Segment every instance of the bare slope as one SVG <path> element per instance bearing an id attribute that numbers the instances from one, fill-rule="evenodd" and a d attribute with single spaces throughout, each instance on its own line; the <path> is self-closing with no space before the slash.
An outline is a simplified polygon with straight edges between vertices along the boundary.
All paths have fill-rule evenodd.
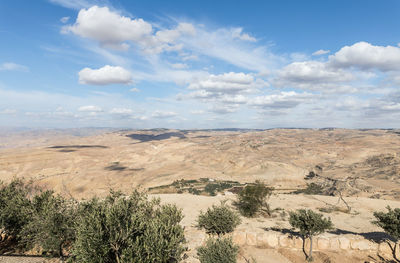
<path id="1" fill-rule="evenodd" d="M 105 133 L 85 137 L 63 136 L 53 136 L 44 141 L 42 137 L 40 145 L 29 146 L 29 144 L 19 148 L 5 148 L 0 151 L 0 179 L 9 180 L 14 176 L 28 178 L 64 194 L 70 194 L 79 198 L 105 194 L 110 187 L 129 192 L 134 187 L 148 187 L 168 184 L 178 179 L 198 179 L 203 177 L 248 182 L 260 179 L 278 188 L 296 188 L 305 186 L 304 176 L 313 170 L 326 177 L 333 178 L 350 178 L 352 190 L 349 195 L 386 198 L 397 198 L 400 187 L 400 136 L 393 130 L 349 130 L 276 129 L 263 131 L 195 131 L 161 130 L 136 131 L 132 130 Z M 9 137 L 3 134 L 1 142 L 10 141 Z"/>

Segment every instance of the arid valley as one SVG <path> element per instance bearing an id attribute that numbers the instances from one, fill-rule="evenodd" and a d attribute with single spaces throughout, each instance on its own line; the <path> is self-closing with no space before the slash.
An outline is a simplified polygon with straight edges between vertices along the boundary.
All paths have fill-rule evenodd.
<path id="1" fill-rule="evenodd" d="M 372 223 L 374 211 L 384 211 L 387 204 L 394 208 L 400 208 L 400 132 L 396 130 L 297 129 L 245 130 L 168 130 L 164 129 L 148 130 L 92 130 L 62 130 L 2 132 L 0 144 L 0 177 L 5 183 L 15 177 L 31 180 L 36 185 L 79 200 L 96 196 L 103 197 L 112 189 L 128 194 L 135 189 L 148 192 L 152 196 L 160 197 L 162 202 L 173 203 L 183 209 L 185 233 L 189 248 L 187 262 L 196 262 L 195 249 L 205 240 L 205 235 L 195 227 L 198 213 L 225 199 L 232 207 L 236 197 L 235 188 L 259 180 L 274 188 L 274 192 L 269 201 L 274 213 L 269 217 L 244 218 L 232 237 L 241 247 L 239 262 L 252 258 L 259 262 L 304 262 L 303 252 L 296 245 L 296 240 L 290 238 L 287 212 L 302 208 L 318 210 L 331 219 L 336 229 L 320 237 L 315 262 L 390 262 L 390 254 L 379 251 L 379 243 L 386 237 L 384 232 Z M 321 185 L 320 193 L 311 195 L 303 190 L 312 183 Z M 210 194 L 206 185 L 224 183 L 229 185 Z M 334 182 L 343 199 L 339 199 L 338 191 L 329 192 L 330 182 Z M 262 240 L 266 233 L 277 237 L 278 241 Z M 349 236 L 348 248 L 341 242 L 339 238 Z M 346 205 L 351 207 L 351 211 L 345 211 Z M 372 243 L 367 246 L 363 241 Z"/>

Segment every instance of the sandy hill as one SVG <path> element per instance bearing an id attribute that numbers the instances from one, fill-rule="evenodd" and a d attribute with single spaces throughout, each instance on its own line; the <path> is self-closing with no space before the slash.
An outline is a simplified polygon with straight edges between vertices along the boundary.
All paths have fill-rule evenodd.
<path id="1" fill-rule="evenodd" d="M 2 148 L 0 152 L 0 178 L 7 181 L 16 176 L 32 179 L 36 183 L 79 198 L 105 194 L 110 187 L 129 192 L 135 187 L 147 188 L 171 183 L 179 179 L 192 179 L 207 178 L 238 181 L 244 183 L 260 179 L 280 189 L 288 189 L 302 188 L 308 182 L 303 179 L 311 170 L 326 178 L 346 178 L 350 189 L 348 195 L 391 199 L 399 197 L 400 181 L 400 137 L 398 132 L 393 130 L 300 129 L 246 130 L 196 130 L 198 131 L 157 129 L 143 131 L 129 130 L 101 133 L 88 136 L 74 136 L 70 133 L 34 134 L 24 133 L 17 136 L 2 134 Z"/>

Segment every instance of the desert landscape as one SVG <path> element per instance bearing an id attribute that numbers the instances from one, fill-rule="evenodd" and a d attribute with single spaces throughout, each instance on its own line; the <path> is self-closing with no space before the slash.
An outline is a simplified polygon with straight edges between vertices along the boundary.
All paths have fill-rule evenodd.
<path id="1" fill-rule="evenodd" d="M 315 262 L 389 262 L 388 248 L 379 248 L 379 244 L 388 236 L 377 226 L 372 224 L 374 211 L 384 211 L 387 204 L 394 208 L 400 208 L 400 132 L 396 130 L 301 129 L 239 130 L 178 130 L 156 129 L 152 130 L 123 130 L 65 131 L 17 132 L 2 135 L 0 155 L 0 177 L 6 182 L 16 178 L 31 180 L 34 185 L 53 190 L 62 195 L 80 200 L 96 196 L 103 197 L 112 189 L 128 194 L 135 189 L 148 192 L 152 197 L 160 197 L 162 202 L 175 204 L 183 210 L 184 218 L 181 223 L 184 227 L 189 249 L 187 262 L 197 262 L 195 250 L 206 240 L 206 235 L 196 227 L 196 220 L 200 212 L 224 200 L 233 207 L 237 190 L 249 183 L 259 180 L 275 189 L 269 201 L 274 212 L 271 217 L 244 218 L 233 234 L 233 240 L 242 246 L 240 262 L 253 257 L 257 262 L 304 262 L 304 257 L 295 240 L 288 241 L 291 228 L 288 221 L 288 212 L 303 208 L 318 210 L 331 219 L 336 228 L 321 237 L 321 249 L 317 249 Z M 324 241 L 341 237 L 348 238 L 349 248 L 331 244 L 324 248 Z M 322 186 L 318 194 L 304 192 L 311 183 Z M 276 244 L 267 241 L 263 243 L 262 238 L 267 233 L 280 239 Z M 334 181 L 343 198 L 339 198 L 338 192 L 325 187 Z M 366 245 L 352 244 L 356 242 L 371 242 Z M 351 210 L 347 211 L 345 206 L 350 206 Z"/>

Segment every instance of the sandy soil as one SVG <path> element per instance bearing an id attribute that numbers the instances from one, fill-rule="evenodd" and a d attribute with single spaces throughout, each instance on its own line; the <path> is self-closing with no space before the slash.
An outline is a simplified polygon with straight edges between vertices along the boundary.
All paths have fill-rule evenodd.
<path id="1" fill-rule="evenodd" d="M 145 188 L 167 184 L 179 179 L 198 179 L 204 177 L 245 182 L 251 182 L 258 178 L 277 188 L 302 188 L 306 183 L 303 177 L 312 170 L 327 178 L 348 178 L 350 190 L 347 195 L 396 199 L 400 198 L 400 136 L 396 132 L 388 130 L 331 130 L 277 129 L 273 130 L 244 132 L 234 131 L 175 131 L 171 130 L 110 132 L 85 137 L 55 136 L 37 146 L 26 146 L 18 148 L 7 148 L 7 142 L 0 151 L 0 178 L 6 181 L 15 176 L 29 178 L 39 184 L 55 190 L 60 193 L 80 198 L 106 194 L 110 187 L 128 192 L 137 187 Z M 33 139 L 25 138 L 25 143 L 37 140 L 34 135 Z M 7 140 L 8 136 L 3 136 L 0 141 Z"/>

